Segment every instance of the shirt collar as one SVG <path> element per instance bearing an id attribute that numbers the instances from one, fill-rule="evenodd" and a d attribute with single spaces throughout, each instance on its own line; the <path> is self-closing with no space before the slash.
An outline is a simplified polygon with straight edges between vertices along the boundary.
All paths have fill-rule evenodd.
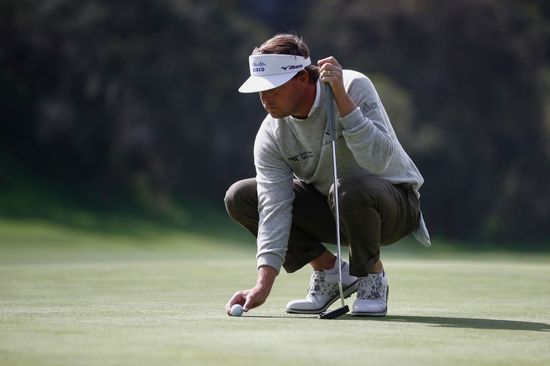
<path id="1" fill-rule="evenodd" d="M 321 81 L 317 80 L 316 85 L 316 94 L 314 102 L 308 114 L 308 117 L 310 117 L 319 105 L 320 103 L 320 82 Z"/>

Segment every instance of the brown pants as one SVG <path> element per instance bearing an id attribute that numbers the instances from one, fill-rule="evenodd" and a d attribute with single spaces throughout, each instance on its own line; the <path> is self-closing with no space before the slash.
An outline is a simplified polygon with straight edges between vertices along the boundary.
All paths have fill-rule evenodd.
<path id="1" fill-rule="evenodd" d="M 342 245 L 350 246 L 350 273 L 355 276 L 363 277 L 372 271 L 372 267 L 379 259 L 381 245 L 389 245 L 405 237 L 417 227 L 419 218 L 419 202 L 410 184 L 393 185 L 386 180 L 370 175 L 362 175 L 338 179 L 340 221 Z M 335 208 L 332 188 L 327 199 L 310 185 L 298 180 L 294 180 L 293 218 L 285 261 L 283 265 L 286 271 L 292 273 L 327 251 L 323 243 L 336 244 L 336 225 L 333 212 Z M 229 215 L 257 237 L 259 219 L 256 180 L 251 178 L 235 182 L 226 193 L 225 204 Z"/>

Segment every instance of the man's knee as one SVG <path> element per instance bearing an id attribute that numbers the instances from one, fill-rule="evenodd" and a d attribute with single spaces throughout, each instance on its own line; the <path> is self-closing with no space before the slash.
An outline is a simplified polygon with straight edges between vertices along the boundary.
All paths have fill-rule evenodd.
<path id="1" fill-rule="evenodd" d="M 355 205 L 359 204 L 363 206 L 375 205 L 377 200 L 380 195 L 383 195 L 386 189 L 385 186 L 385 182 L 380 178 L 368 175 L 366 176 L 358 176 L 342 177 L 337 180 L 339 197 L 339 205 L 342 206 Z M 331 187 L 330 194 L 331 200 L 334 196 L 334 187 Z"/>
<path id="2" fill-rule="evenodd" d="M 240 216 L 247 207 L 254 204 L 257 200 L 256 182 L 254 178 L 247 179 L 238 181 L 231 185 L 227 191 L 224 200 L 226 209 L 229 215 L 234 218 Z"/>

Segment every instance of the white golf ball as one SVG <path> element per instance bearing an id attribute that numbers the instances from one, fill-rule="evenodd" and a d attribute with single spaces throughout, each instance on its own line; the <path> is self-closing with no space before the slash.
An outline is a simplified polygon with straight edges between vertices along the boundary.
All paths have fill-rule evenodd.
<path id="1" fill-rule="evenodd" d="M 238 316 L 238 317 L 242 315 L 243 311 L 243 309 L 241 305 L 239 304 L 235 304 L 231 307 L 230 311 L 230 315 L 233 316 Z"/>

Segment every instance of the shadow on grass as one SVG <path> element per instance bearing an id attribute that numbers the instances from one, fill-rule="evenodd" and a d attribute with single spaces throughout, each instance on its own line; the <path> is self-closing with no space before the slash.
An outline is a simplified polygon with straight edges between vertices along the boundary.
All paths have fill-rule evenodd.
<path id="1" fill-rule="evenodd" d="M 392 315 L 380 318 L 368 317 L 361 318 L 348 316 L 341 319 L 350 320 L 366 320 L 384 322 L 400 322 L 409 323 L 430 324 L 440 327 L 459 328 L 482 329 L 505 330 L 531 331 L 550 332 L 550 324 L 534 322 L 507 320 L 475 318 L 441 317 L 418 316 Z"/>
<path id="2" fill-rule="evenodd" d="M 382 317 L 358 317 L 347 314 L 337 319 L 341 320 L 364 321 L 391 322 L 413 323 L 434 325 L 439 327 L 458 328 L 501 330 L 529 331 L 550 332 L 550 324 L 534 322 L 476 318 L 435 317 L 398 315 Z M 318 319 L 317 315 L 283 315 L 279 316 L 269 315 L 246 315 L 245 318 L 266 319 Z"/>
<path id="3" fill-rule="evenodd" d="M 244 315 L 243 318 L 265 319 L 316 319 L 319 317 L 316 315 L 284 315 L 280 316 L 270 315 Z"/>

